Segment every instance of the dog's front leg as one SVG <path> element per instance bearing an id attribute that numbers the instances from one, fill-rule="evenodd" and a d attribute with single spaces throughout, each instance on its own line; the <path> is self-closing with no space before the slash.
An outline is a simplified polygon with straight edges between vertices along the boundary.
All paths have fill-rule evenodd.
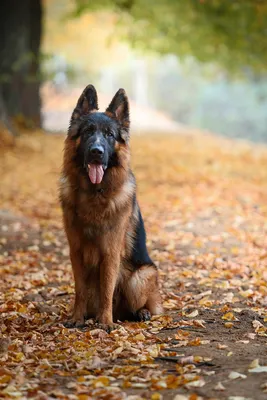
<path id="1" fill-rule="evenodd" d="M 113 300 L 115 288 L 117 283 L 120 269 L 120 265 L 125 234 L 125 227 L 127 220 L 127 215 L 122 215 L 120 220 L 115 221 L 112 229 L 103 236 L 101 246 L 102 260 L 100 264 L 100 300 L 99 311 L 97 317 L 98 322 L 102 325 L 102 327 L 108 331 L 109 331 L 119 326 L 113 323 Z"/>
<path id="2" fill-rule="evenodd" d="M 87 310 L 87 300 L 88 296 L 87 279 L 87 271 L 84 265 L 83 256 L 83 250 L 81 236 L 80 232 L 74 222 L 75 215 L 72 211 L 63 208 L 64 224 L 65 229 L 69 244 L 70 250 L 70 257 L 75 283 L 75 302 L 72 317 L 65 325 L 67 327 L 84 327 Z"/>
<path id="3" fill-rule="evenodd" d="M 87 296 L 88 298 L 87 291 L 88 291 L 87 286 L 87 279 L 86 270 L 84 267 L 82 260 L 82 253 L 79 251 L 75 251 L 72 249 L 70 249 L 70 255 L 72 266 L 75 282 L 75 301 L 73 313 L 71 320 L 64 324 L 68 327 L 82 327 L 84 326 L 87 310 Z"/>
<path id="4" fill-rule="evenodd" d="M 117 282 L 120 264 L 120 253 L 115 254 L 115 252 L 110 252 L 104 255 L 102 262 L 100 265 L 100 305 L 98 314 L 97 319 L 104 329 L 111 330 L 117 326 L 113 322 L 113 298 L 115 287 Z"/>

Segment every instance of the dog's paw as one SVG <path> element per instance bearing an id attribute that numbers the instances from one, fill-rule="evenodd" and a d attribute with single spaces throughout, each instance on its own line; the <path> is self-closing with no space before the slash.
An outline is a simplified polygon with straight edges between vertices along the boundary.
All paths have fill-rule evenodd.
<path id="1" fill-rule="evenodd" d="M 151 313 L 146 309 L 144 308 L 137 311 L 136 315 L 137 313 L 137 320 L 141 322 L 148 321 L 151 319 Z"/>
<path id="2" fill-rule="evenodd" d="M 113 323 L 107 324 L 101 323 L 97 323 L 97 326 L 98 328 L 103 330 L 107 332 L 108 333 L 109 333 L 114 330 L 119 329 L 121 326 L 119 324 Z"/>
<path id="3" fill-rule="evenodd" d="M 79 320 L 71 319 L 67 321 L 62 324 L 67 328 L 84 328 L 85 326 L 85 321 L 80 319 Z"/>

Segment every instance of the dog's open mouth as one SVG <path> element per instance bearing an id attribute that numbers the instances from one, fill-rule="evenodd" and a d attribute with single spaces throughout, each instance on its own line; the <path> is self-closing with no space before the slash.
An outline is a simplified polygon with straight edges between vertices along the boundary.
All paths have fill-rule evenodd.
<path id="1" fill-rule="evenodd" d="M 100 184 L 102 181 L 106 167 L 104 165 L 100 164 L 88 164 L 88 173 L 90 181 L 94 184 Z"/>

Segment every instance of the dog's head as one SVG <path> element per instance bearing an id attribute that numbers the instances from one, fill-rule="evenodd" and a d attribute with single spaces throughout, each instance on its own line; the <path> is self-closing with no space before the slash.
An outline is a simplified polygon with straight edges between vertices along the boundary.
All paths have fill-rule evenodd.
<path id="1" fill-rule="evenodd" d="M 105 112 L 98 112 L 98 104 L 97 93 L 93 85 L 88 85 L 83 92 L 78 100 L 77 105 L 72 114 L 68 135 L 71 140 L 75 140 L 77 147 L 76 160 L 79 164 L 87 173 L 92 184 L 100 184 L 107 169 L 118 166 L 120 162 L 118 151 L 123 144 L 127 146 L 129 139 L 129 105 L 127 96 L 123 89 L 118 90 Z"/>

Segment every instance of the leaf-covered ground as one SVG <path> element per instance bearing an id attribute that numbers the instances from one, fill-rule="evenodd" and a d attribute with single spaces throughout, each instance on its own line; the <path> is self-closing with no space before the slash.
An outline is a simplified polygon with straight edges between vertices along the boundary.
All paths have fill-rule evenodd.
<path id="1" fill-rule="evenodd" d="M 166 313 L 146 323 L 122 323 L 120 329 L 108 334 L 94 326 L 92 321 L 88 321 L 88 328 L 81 330 L 64 328 L 63 324 L 71 310 L 74 292 L 73 281 L 66 240 L 62 229 L 61 214 L 57 197 L 57 183 L 62 157 L 63 136 L 40 136 L 33 139 L 21 139 L 16 148 L 1 153 L 0 162 L 1 185 L 0 190 L 0 265 L 2 278 L 0 304 L 0 396 L 5 398 L 30 399 L 154 399 L 197 400 L 201 399 L 262 400 L 267 397 L 267 150 L 201 135 L 197 136 L 136 136 L 132 138 L 133 168 L 137 177 L 139 198 L 147 228 L 150 253 L 160 269 L 162 291 Z"/>

